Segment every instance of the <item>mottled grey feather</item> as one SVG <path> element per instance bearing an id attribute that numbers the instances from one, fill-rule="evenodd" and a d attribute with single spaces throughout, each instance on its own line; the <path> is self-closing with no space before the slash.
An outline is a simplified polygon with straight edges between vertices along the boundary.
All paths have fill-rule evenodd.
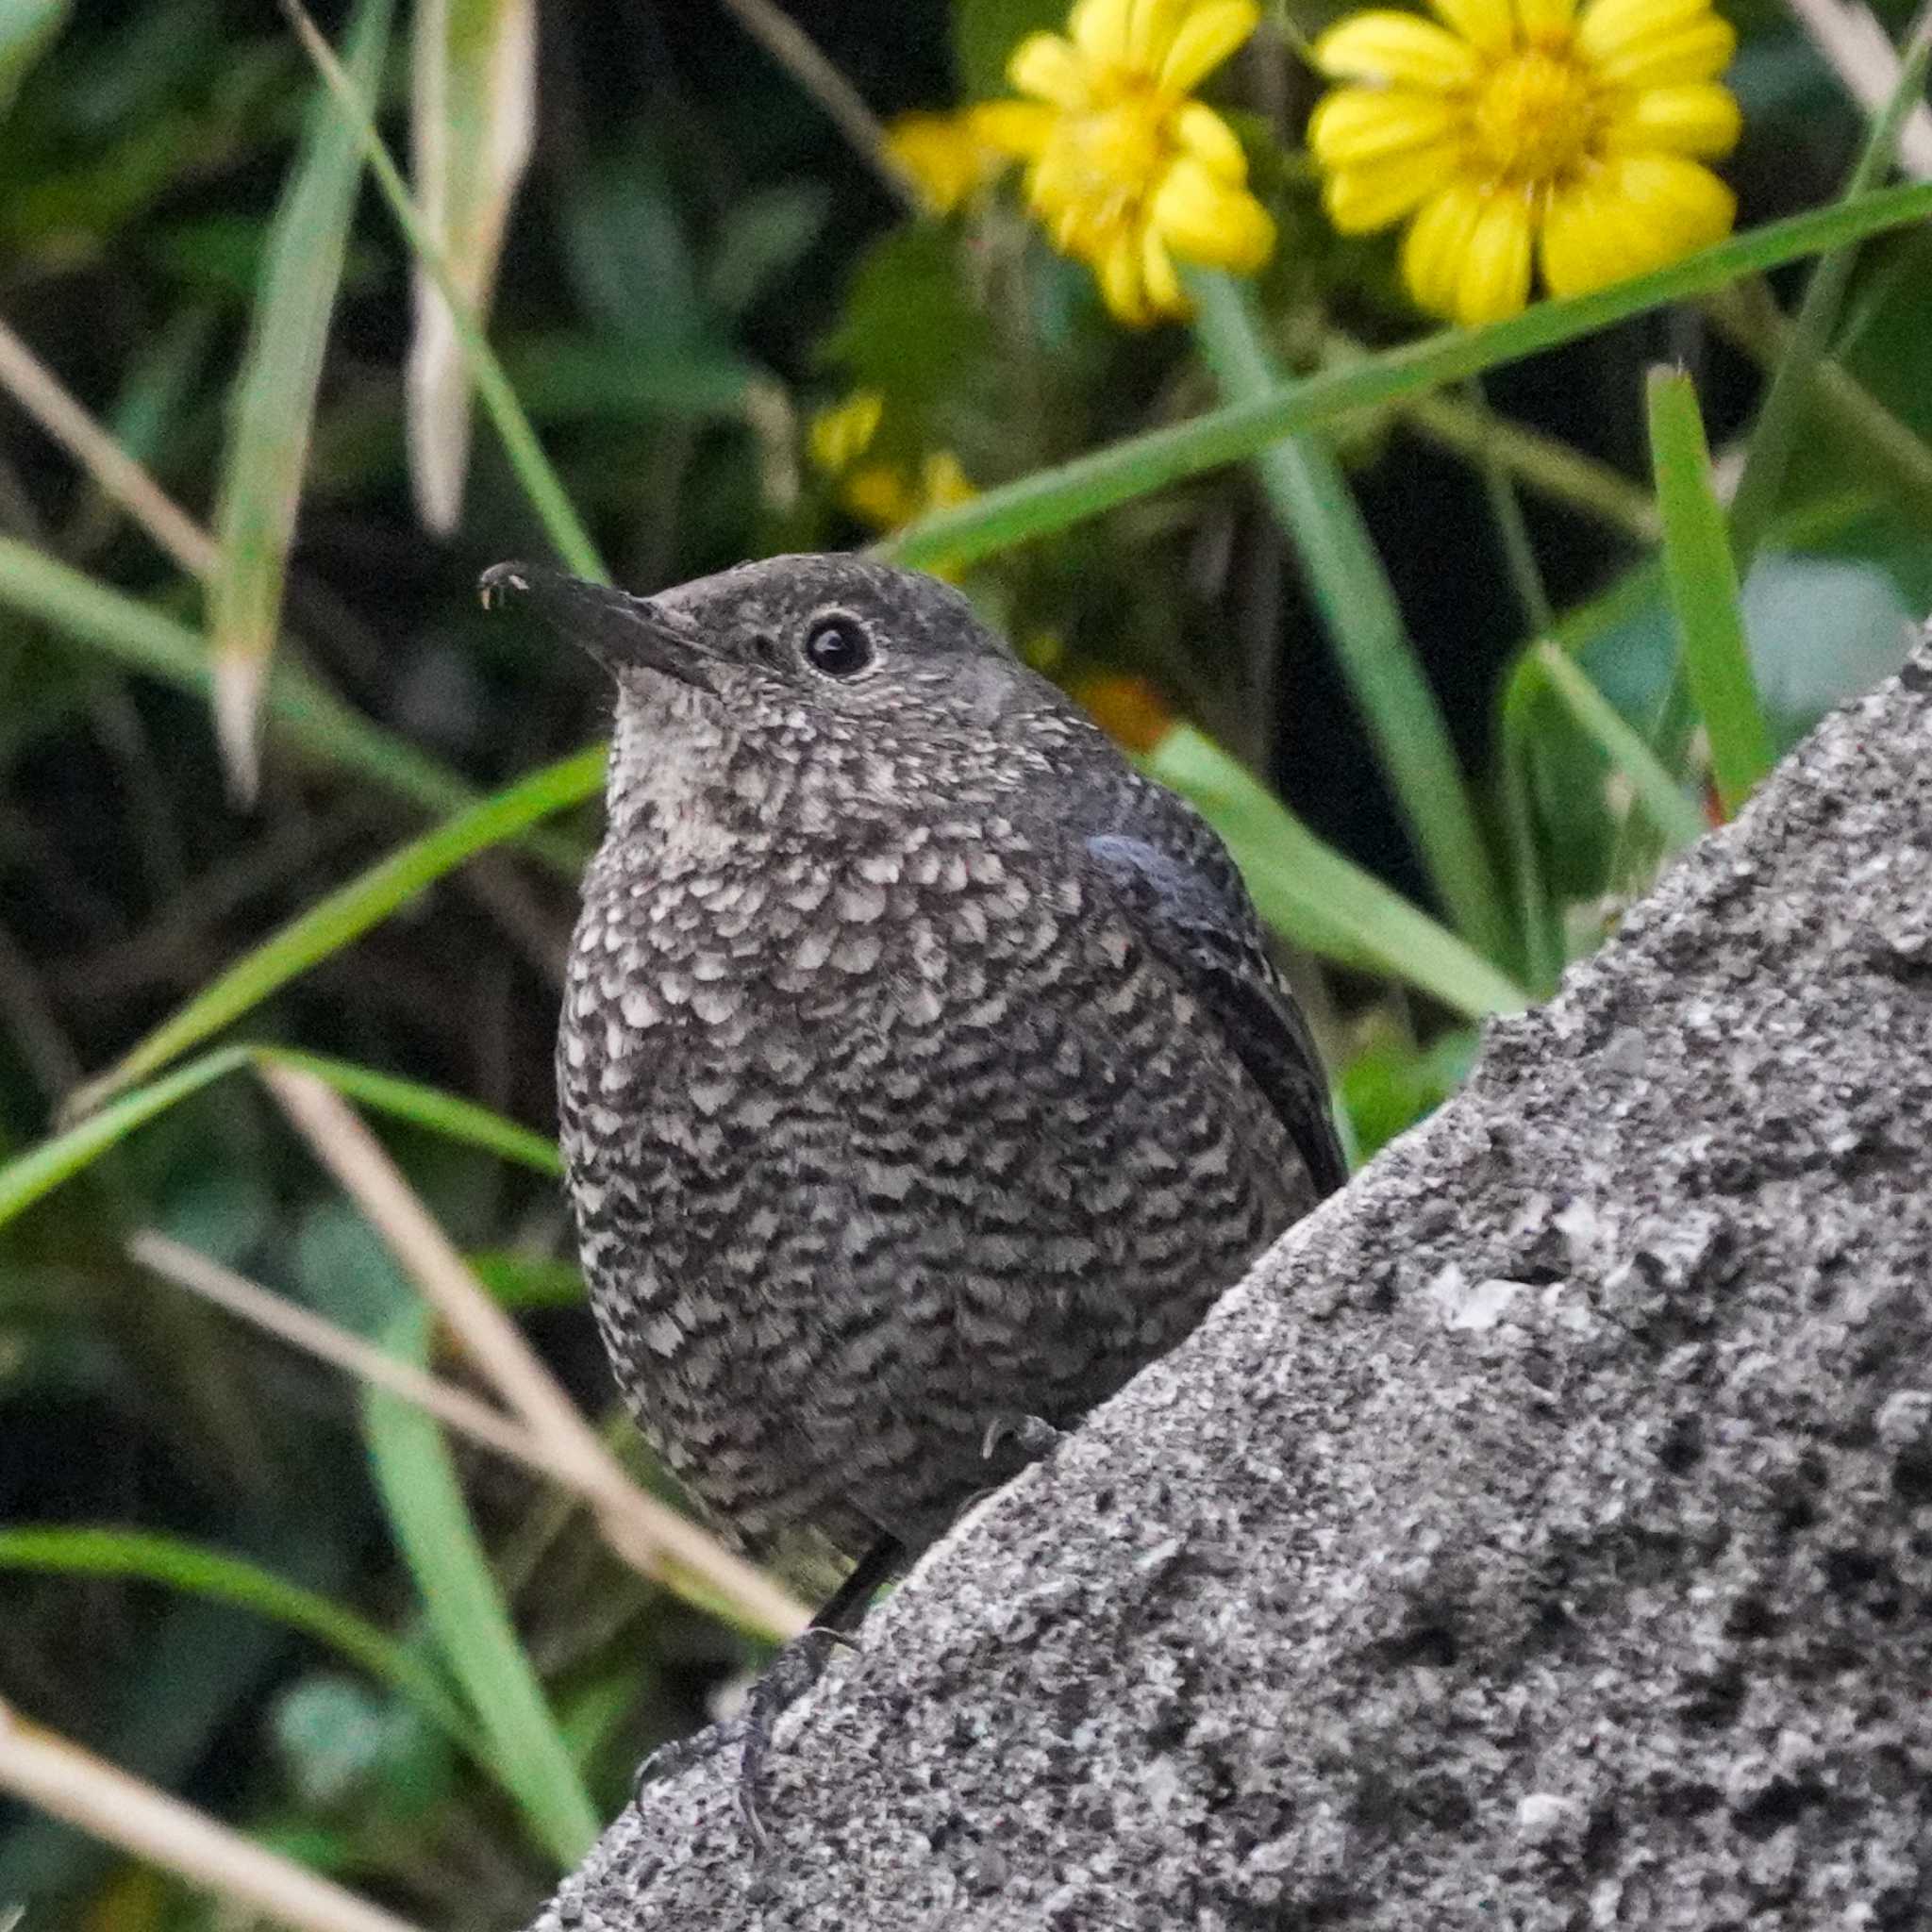
<path id="1" fill-rule="evenodd" d="M 814 1531 L 854 1555 L 885 1534 L 916 1550 L 1018 1457 L 982 1457 L 990 1424 L 1024 1416 L 1066 1426 L 1186 1333 L 1261 1248 L 1341 1178 L 1320 1070 L 1224 850 L 1191 809 L 1136 775 L 1089 720 L 981 627 L 964 598 L 930 578 L 850 558 L 788 558 L 747 567 L 643 601 L 511 565 L 490 575 L 610 665 L 619 690 L 606 839 L 586 878 L 558 1047 L 562 1135 L 586 1274 L 618 1378 L 650 1441 L 731 1538 L 758 1552 Z M 841 639 L 865 646 L 856 672 L 824 669 Z"/>

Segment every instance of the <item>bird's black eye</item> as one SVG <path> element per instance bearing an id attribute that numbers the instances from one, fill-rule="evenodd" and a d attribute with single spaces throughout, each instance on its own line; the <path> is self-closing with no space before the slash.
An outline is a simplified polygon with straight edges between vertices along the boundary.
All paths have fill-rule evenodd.
<path id="1" fill-rule="evenodd" d="M 865 669 L 873 661 L 874 651 L 870 634 L 858 620 L 847 614 L 836 613 L 821 617 L 813 623 L 805 640 L 804 654 L 807 663 L 823 675 L 837 678 L 850 678 Z"/>

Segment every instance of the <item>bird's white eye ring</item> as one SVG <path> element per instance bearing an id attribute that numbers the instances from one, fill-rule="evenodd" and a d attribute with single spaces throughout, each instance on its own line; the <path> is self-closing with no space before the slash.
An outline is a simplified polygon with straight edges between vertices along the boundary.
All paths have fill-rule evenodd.
<path id="1" fill-rule="evenodd" d="M 808 665 L 824 675 L 842 680 L 856 676 L 874 661 L 875 651 L 870 633 L 859 620 L 844 612 L 830 612 L 815 618 L 804 641 L 803 655 Z"/>

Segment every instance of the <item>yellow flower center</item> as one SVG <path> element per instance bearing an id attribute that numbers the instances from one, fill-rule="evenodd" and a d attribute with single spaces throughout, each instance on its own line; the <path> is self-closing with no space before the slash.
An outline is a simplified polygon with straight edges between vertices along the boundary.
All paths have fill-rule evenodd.
<path id="1" fill-rule="evenodd" d="M 1518 185 L 1544 184 L 1571 173 L 1590 151 L 1598 130 L 1602 111 L 1591 75 L 1568 52 L 1532 48 L 1508 55 L 1495 64 L 1476 88 L 1469 121 L 1474 152 L 1483 166 L 1500 179 Z"/>
<path id="2" fill-rule="evenodd" d="M 1042 160 L 1042 198 L 1076 220 L 1083 234 L 1113 227 L 1132 218 L 1142 201 L 1156 190 L 1174 154 L 1170 129 L 1174 105 L 1171 95 L 1136 78 L 1123 76 L 1107 92 L 1111 97 L 1105 106 L 1061 118 Z"/>

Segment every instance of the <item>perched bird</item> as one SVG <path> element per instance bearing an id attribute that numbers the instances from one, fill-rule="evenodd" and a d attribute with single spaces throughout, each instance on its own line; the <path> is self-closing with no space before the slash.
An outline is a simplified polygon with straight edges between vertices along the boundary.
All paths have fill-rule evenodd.
<path id="1" fill-rule="evenodd" d="M 587 1281 L 617 1376 L 650 1442 L 731 1541 L 758 1556 L 812 1530 L 856 1559 L 866 1594 L 894 1557 L 925 1546 L 958 1510 L 1185 1335 L 1266 1244 L 1344 1178 L 1324 1077 L 1228 854 L 1192 808 L 1136 773 L 1086 717 L 982 625 L 962 595 L 933 578 L 850 556 L 794 556 L 751 564 L 645 599 L 517 563 L 486 574 L 485 598 L 518 599 L 605 664 L 617 687 L 607 835 L 585 880 L 557 1051 L 563 1142 Z"/>

